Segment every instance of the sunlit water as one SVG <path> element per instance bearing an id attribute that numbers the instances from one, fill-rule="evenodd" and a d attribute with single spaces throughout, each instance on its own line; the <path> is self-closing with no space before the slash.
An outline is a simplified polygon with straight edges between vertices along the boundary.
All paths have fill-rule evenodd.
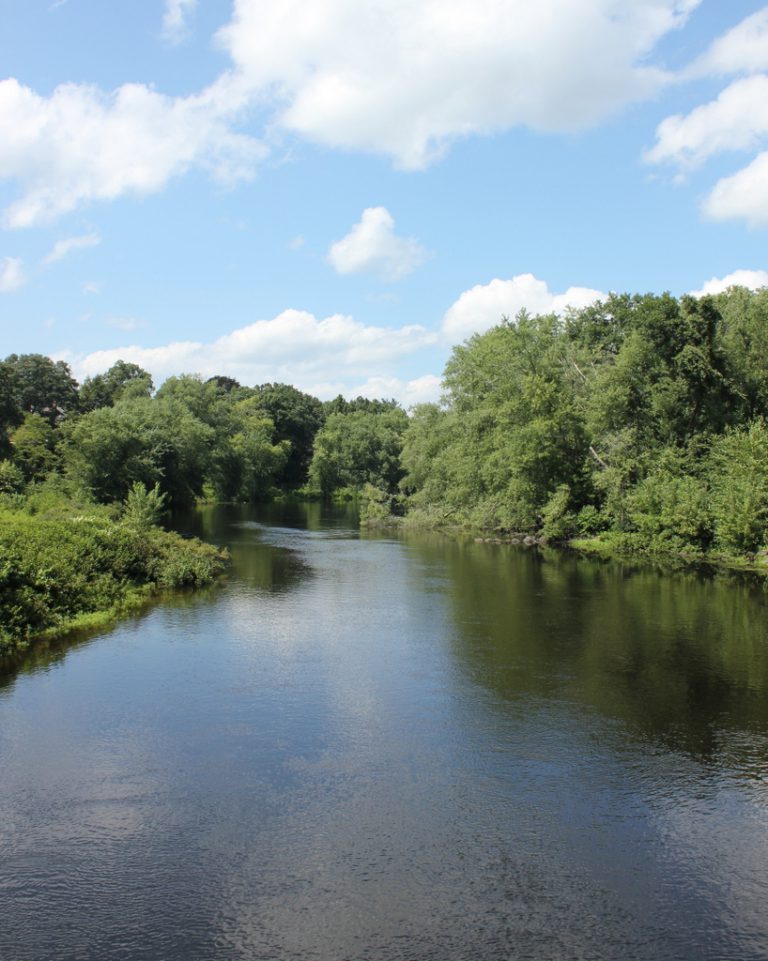
<path id="1" fill-rule="evenodd" d="M 306 961 L 415 961 L 753 959 L 768 958 L 768 606 L 760 587 L 437 537 L 358 537 L 352 518 L 316 506 L 261 510 L 210 508 L 185 526 L 230 547 L 234 564 L 228 581 L 208 592 L 161 604 L 107 632 L 43 652 L 0 688 L 0 960 L 5 961 Z"/>

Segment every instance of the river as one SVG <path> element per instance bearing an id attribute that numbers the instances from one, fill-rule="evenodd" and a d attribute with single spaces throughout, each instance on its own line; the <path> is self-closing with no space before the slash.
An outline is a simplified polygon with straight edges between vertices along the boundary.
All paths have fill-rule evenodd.
<path id="1" fill-rule="evenodd" d="M 41 649 L 22 671 L 0 678 L 0 960 L 5 961 L 544 961 L 705 961 L 768 958 L 768 604 L 765 592 L 749 583 L 427 535 L 359 536 L 349 512 L 315 505 L 205 509 L 184 522 L 185 529 L 230 547 L 233 563 L 228 580 L 211 590 L 161 603 L 111 629 Z"/>

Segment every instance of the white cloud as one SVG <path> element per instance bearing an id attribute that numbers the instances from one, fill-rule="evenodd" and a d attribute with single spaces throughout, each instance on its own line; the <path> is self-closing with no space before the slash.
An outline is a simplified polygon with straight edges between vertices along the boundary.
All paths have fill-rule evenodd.
<path id="1" fill-rule="evenodd" d="M 314 383 L 311 388 L 304 388 L 321 399 L 330 399 L 341 394 L 351 399 L 359 396 L 375 399 L 396 399 L 407 409 L 416 404 L 439 401 L 442 391 L 442 380 L 438 375 L 429 374 L 410 380 L 405 380 L 392 376 L 372 376 L 363 381 L 330 381 Z"/>
<path id="2" fill-rule="evenodd" d="M 347 395 L 353 397 L 361 396 L 373 399 L 378 398 L 396 398 L 406 409 L 418 403 L 435 402 L 439 400 L 442 390 L 442 381 L 439 376 L 429 374 L 407 381 L 394 377 L 373 376 L 361 383 L 346 390 Z"/>
<path id="3" fill-rule="evenodd" d="M 735 82 L 722 91 L 717 99 L 694 109 L 686 116 L 677 115 L 666 118 L 656 130 L 657 143 L 645 156 L 650 163 L 673 162 L 682 167 L 698 165 L 712 155 L 721 151 L 752 149 L 768 136 L 768 76 L 756 75 Z"/>
<path id="4" fill-rule="evenodd" d="M 280 381 L 291 383 L 317 394 L 326 384 L 325 397 L 340 392 L 329 385 L 358 383 L 362 371 L 373 377 L 391 378 L 399 361 L 435 343 L 437 336 L 423 327 L 414 325 L 394 329 L 364 325 L 350 317 L 337 314 L 321 320 L 304 311 L 287 310 L 271 320 L 261 320 L 232 332 L 212 342 L 177 342 L 157 347 L 128 346 L 99 351 L 80 357 L 67 357 L 81 378 L 106 370 L 118 359 L 137 363 L 151 372 L 158 381 L 173 374 L 192 372 L 208 377 L 218 374 L 231 376 L 246 384 Z"/>
<path id="5" fill-rule="evenodd" d="M 743 220 L 755 227 L 768 226 L 768 151 L 760 154 L 746 167 L 731 176 L 720 179 L 702 205 L 704 215 L 713 220 L 720 221 L 735 219 Z"/>
<path id="6" fill-rule="evenodd" d="M 23 261 L 19 258 L 4 257 L 0 263 L 0 293 L 7 293 L 15 291 L 27 282 L 27 278 L 23 268 Z"/>
<path id="7" fill-rule="evenodd" d="M 87 248 L 99 245 L 101 243 L 101 239 L 99 235 L 95 233 L 90 234 L 70 237 L 56 242 L 51 251 L 44 258 L 43 263 L 47 265 L 63 259 L 69 253 L 73 250 Z"/>
<path id="8" fill-rule="evenodd" d="M 596 289 L 572 286 L 563 294 L 553 294 L 545 282 L 528 273 L 515 276 L 508 280 L 495 279 L 484 285 L 477 285 L 461 294 L 444 316 L 442 326 L 443 335 L 452 343 L 457 343 L 476 333 L 480 333 L 500 323 L 503 315 L 513 319 L 523 308 L 532 314 L 562 313 L 569 307 L 584 307 L 606 296 Z"/>
<path id="9" fill-rule="evenodd" d="M 165 0 L 165 9 L 162 27 L 164 38 L 173 43 L 178 43 L 183 39 L 187 31 L 189 19 L 197 6 L 197 0 Z"/>
<path id="10" fill-rule="evenodd" d="M 97 282 L 93 281 L 89 281 L 83 284 L 83 293 L 91 295 L 99 294 L 101 291 L 101 285 Z"/>
<path id="11" fill-rule="evenodd" d="M 5 211 L 6 227 L 24 227 L 51 220 L 93 200 L 111 200 L 127 193 L 147 194 L 161 189 L 169 180 L 195 166 L 209 170 L 218 180 L 229 182 L 251 176 L 255 162 L 263 156 L 266 149 L 254 139 L 232 132 L 228 125 L 242 105 L 242 94 L 236 82 L 226 75 L 197 96 L 170 99 L 141 84 L 126 84 L 109 95 L 85 84 L 63 84 L 48 97 L 42 97 L 13 78 L 0 82 L 0 132 L 6 131 L 6 136 L 0 136 L 0 180 L 14 178 L 21 184 L 22 196 Z"/>
<path id="12" fill-rule="evenodd" d="M 764 7 L 744 20 L 715 41 L 703 55 L 695 61 L 685 73 L 690 76 L 750 72 L 768 69 L 768 7 Z"/>
<path id="13" fill-rule="evenodd" d="M 234 0 L 233 17 L 216 37 L 232 58 L 232 67 L 199 94 L 170 98 L 144 84 L 127 84 L 110 93 L 86 84 L 66 83 L 43 97 L 13 78 L 0 82 L 0 178 L 18 181 L 21 195 L 5 214 L 6 226 L 21 227 L 48 221 L 88 203 L 161 190 L 169 180 L 197 166 L 228 182 L 250 176 L 267 149 L 262 142 L 235 129 L 250 107 L 266 120 L 264 137 L 289 132 L 329 146 L 386 153 L 403 169 L 428 167 L 456 138 L 493 133 L 522 124 L 543 131 L 574 131 L 593 126 L 627 104 L 650 98 L 674 78 L 651 60 L 654 48 L 669 32 L 683 25 L 700 0 L 476 0 L 471 5 L 464 0 L 315 0 L 311 5 L 297 0 L 269 4 L 259 0 Z M 182 36 L 196 0 L 165 0 L 164 29 L 170 39 Z"/>
<path id="14" fill-rule="evenodd" d="M 764 287 L 768 287 L 768 270 L 758 270 L 740 269 L 728 274 L 722 278 L 712 278 L 705 283 L 700 290 L 691 291 L 692 296 L 697 297 L 718 294 L 733 286 L 745 287 L 752 290 L 757 290 Z"/>
<path id="15" fill-rule="evenodd" d="M 629 103 L 649 98 L 671 79 L 668 73 L 648 60 L 658 40 L 682 25 L 700 0 L 512 0 L 398 0 L 315 0 L 311 5 L 295 0 L 269 4 L 259 0 L 235 0 L 233 20 L 218 32 L 218 38 L 253 91 L 272 97 L 278 126 L 325 145 L 386 153 L 401 167 L 415 169 L 427 167 L 455 138 L 498 131 L 521 124 L 548 131 L 572 131 L 590 127 Z"/>
<path id="16" fill-rule="evenodd" d="M 657 128 L 655 145 L 644 155 L 647 161 L 653 163 L 669 162 L 676 164 L 681 171 L 697 166 L 715 154 L 734 150 L 754 152 L 762 148 L 768 139 L 768 75 L 759 71 L 768 71 L 768 7 L 763 7 L 716 40 L 705 53 L 680 74 L 680 79 L 693 79 L 715 75 L 748 74 L 726 87 L 717 98 L 694 109 L 688 114 L 668 117 Z M 742 220 L 753 226 L 768 226 L 768 154 L 760 153 L 745 167 L 730 176 L 720 179 L 702 202 L 702 214 L 713 220 Z"/>
<path id="17" fill-rule="evenodd" d="M 399 280 L 422 264 L 429 254 L 415 239 L 398 237 L 394 234 L 394 220 L 385 207 L 372 207 L 364 210 L 361 219 L 346 236 L 331 246 L 327 258 L 330 264 L 341 274 L 346 274 L 373 270 L 388 280 Z"/>

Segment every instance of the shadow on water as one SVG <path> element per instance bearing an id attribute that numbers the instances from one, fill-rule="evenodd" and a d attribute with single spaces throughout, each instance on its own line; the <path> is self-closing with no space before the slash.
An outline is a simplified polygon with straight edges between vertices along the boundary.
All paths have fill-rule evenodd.
<path id="1" fill-rule="evenodd" d="M 441 590 L 449 600 L 455 624 L 451 647 L 463 671 L 495 696 L 499 707 L 534 697 L 563 700 L 621 723 L 633 734 L 706 762 L 734 749 L 733 734 L 768 730 L 768 597 L 755 581 L 695 573 L 663 573 L 648 567 L 589 560 L 551 550 L 543 552 L 421 536 L 406 541 L 422 562 L 416 566 L 423 590 Z M 754 739 L 740 760 L 764 777 L 767 757 L 761 749 L 756 759 Z M 438 569 L 443 579 L 435 582 Z"/>
<path id="2" fill-rule="evenodd" d="M 306 501 L 286 499 L 256 506 L 244 504 L 207 504 L 196 510 L 175 515 L 172 520 L 171 527 L 184 535 L 197 536 L 210 542 L 228 545 L 235 529 L 242 526 L 265 530 L 285 529 L 297 532 L 321 532 L 327 536 L 336 533 L 357 537 L 358 525 L 358 514 L 352 505 L 334 505 L 319 501 Z"/>
<path id="3" fill-rule="evenodd" d="M 220 505 L 207 505 L 198 511 L 174 518 L 174 528 L 185 535 L 196 536 L 208 542 L 227 547 L 231 557 L 230 578 L 238 584 L 238 591 L 246 584 L 249 589 L 277 594 L 284 594 L 293 590 L 313 576 L 312 568 L 302 549 L 308 530 L 319 530 L 323 524 L 322 505 L 313 503 L 288 502 L 284 504 L 265 504 L 258 507 L 258 520 L 254 519 L 254 508 L 249 505 L 230 504 Z"/>
<path id="4" fill-rule="evenodd" d="M 48 671 L 65 660 L 67 655 L 111 634 L 120 626 L 130 625 L 137 630 L 159 605 L 169 609 L 192 611 L 211 604 L 220 593 L 221 585 L 220 581 L 210 586 L 196 589 L 161 593 L 147 599 L 142 605 L 125 616 L 116 618 L 111 622 L 94 627 L 74 629 L 55 636 L 40 639 L 32 643 L 28 650 L 0 659 L 0 692 L 12 686 L 19 676 Z"/>

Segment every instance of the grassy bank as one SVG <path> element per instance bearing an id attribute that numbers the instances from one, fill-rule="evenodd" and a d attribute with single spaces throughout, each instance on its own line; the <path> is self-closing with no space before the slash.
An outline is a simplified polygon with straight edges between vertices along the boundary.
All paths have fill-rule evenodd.
<path id="1" fill-rule="evenodd" d="M 154 592 L 203 585 L 213 580 L 224 568 L 227 556 L 212 546 L 152 527 L 142 530 L 111 519 L 98 511 L 63 517 L 47 517 L 4 509 L 0 514 L 0 657 L 24 651 L 35 639 L 77 627 L 96 626 L 139 606 Z"/>

